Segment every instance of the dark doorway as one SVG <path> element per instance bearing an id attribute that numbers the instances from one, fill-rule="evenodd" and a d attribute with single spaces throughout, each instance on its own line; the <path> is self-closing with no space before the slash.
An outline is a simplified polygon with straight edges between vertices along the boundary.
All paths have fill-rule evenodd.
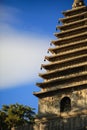
<path id="1" fill-rule="evenodd" d="M 71 101 L 69 97 L 65 97 L 61 100 L 60 105 L 60 112 L 66 112 L 71 110 Z"/>

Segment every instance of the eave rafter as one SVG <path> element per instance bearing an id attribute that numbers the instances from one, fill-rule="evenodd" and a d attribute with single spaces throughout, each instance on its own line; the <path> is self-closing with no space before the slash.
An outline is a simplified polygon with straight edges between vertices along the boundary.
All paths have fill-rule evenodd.
<path id="1" fill-rule="evenodd" d="M 41 64 L 42 68 L 50 70 L 54 70 L 58 68 L 62 68 L 68 66 L 73 66 L 71 65 L 76 64 L 87 61 L 87 54 L 83 54 L 85 55 L 82 55 L 74 57 L 67 59 L 55 62 L 47 64 L 42 64 L 42 66 Z M 87 51 L 87 46 L 86 49 Z M 85 49 L 85 48 L 84 47 L 84 49 Z"/>
<path id="2" fill-rule="evenodd" d="M 56 40 L 51 41 L 51 43 L 55 45 L 55 46 L 60 45 L 61 45 L 74 42 L 79 40 L 80 41 L 86 39 L 87 39 L 87 32 L 83 33 L 81 33 L 76 35 L 70 36 L 66 38 L 63 38 Z"/>
<path id="3" fill-rule="evenodd" d="M 84 18 L 87 14 L 87 12 L 82 12 L 82 13 L 74 15 L 73 17 L 73 15 L 68 17 L 60 18 L 59 21 L 63 22 L 63 23 L 67 21 L 68 23 L 68 20 L 72 20 L 76 18 L 79 18 L 83 16 Z"/>
<path id="4" fill-rule="evenodd" d="M 59 53 L 62 49 L 62 51 L 66 49 L 66 50 L 71 49 L 75 47 L 78 47 L 82 45 L 83 46 L 85 44 L 87 44 L 87 39 L 85 39 L 85 40 L 73 42 L 72 43 L 59 46 L 57 46 L 54 48 L 49 48 L 48 50 L 52 53 L 57 53 L 58 52 Z"/>
<path id="5" fill-rule="evenodd" d="M 83 12 L 87 11 L 87 7 L 85 6 L 80 6 L 82 7 L 75 8 L 71 10 L 63 11 L 62 13 L 65 17 L 73 15 L 82 13 Z"/>
<path id="6" fill-rule="evenodd" d="M 58 60 L 62 60 L 72 57 L 74 57 L 82 55 L 87 54 L 87 49 L 85 48 L 83 49 L 82 49 L 75 51 L 71 51 L 71 53 L 64 53 L 59 55 L 59 54 L 54 55 L 50 56 L 45 56 L 45 60 L 46 59 L 51 62 L 54 62 Z"/>
<path id="7" fill-rule="evenodd" d="M 63 38 L 66 37 L 66 38 L 73 35 L 78 35 L 76 34 L 80 33 L 78 34 L 83 33 L 87 31 L 87 25 L 83 25 L 85 26 L 78 27 L 71 29 L 61 32 L 57 33 L 58 32 L 54 33 L 55 36 L 59 38 Z"/>
<path id="8" fill-rule="evenodd" d="M 39 98 L 42 98 L 54 95 L 57 93 L 57 94 L 60 93 L 58 94 L 63 93 L 66 91 L 69 92 L 67 91 L 71 92 L 70 91 L 72 92 L 76 90 L 77 91 L 81 89 L 87 89 L 87 82 L 81 84 L 80 85 L 78 84 L 70 86 L 64 87 L 65 88 L 56 89 L 48 91 L 44 92 L 46 91 L 40 92 L 34 92 L 33 94 Z"/>
<path id="9" fill-rule="evenodd" d="M 73 74 L 85 71 L 86 66 L 87 68 L 87 63 L 85 64 L 80 64 L 77 66 L 78 65 L 74 66 L 76 65 L 69 67 L 65 68 L 64 70 L 64 68 L 61 70 L 56 69 L 58 70 L 56 70 L 44 73 L 40 73 L 39 76 L 47 80 L 58 77 L 59 77 L 63 76 L 61 77 L 69 75 L 67 76 L 69 76 Z"/>
<path id="10" fill-rule="evenodd" d="M 78 27 L 81 26 L 85 25 L 85 22 L 87 22 L 87 18 L 83 18 L 85 19 L 82 19 L 76 22 L 77 21 L 73 22 L 60 26 L 56 26 L 56 28 L 62 30 L 66 30 L 64 29 L 68 30 L 69 26 L 71 29 L 72 27 L 75 28 L 78 26 Z"/>
<path id="11" fill-rule="evenodd" d="M 41 83 L 36 83 L 37 86 L 41 88 L 45 88 L 50 87 L 59 86 L 60 89 L 63 84 L 64 87 L 67 83 L 67 87 L 68 85 L 79 84 L 81 82 L 86 82 L 87 80 L 87 71 L 84 72 L 81 72 L 76 75 L 74 75 L 67 77 L 55 78 L 51 80 L 45 81 Z"/>

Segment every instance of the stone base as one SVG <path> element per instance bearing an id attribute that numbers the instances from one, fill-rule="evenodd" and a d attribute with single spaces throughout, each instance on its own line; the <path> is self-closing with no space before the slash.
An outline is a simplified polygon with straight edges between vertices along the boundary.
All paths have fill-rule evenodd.
<path id="1" fill-rule="evenodd" d="M 41 118 L 38 118 L 35 120 L 36 124 L 34 128 L 34 130 L 87 130 L 87 114 L 80 114 L 82 115 L 78 114 L 79 115 L 73 114 L 72 116 L 67 114 L 66 116 L 66 114 L 62 114 L 62 115 L 59 116 L 61 117 L 54 116 L 56 117 L 44 117 L 40 119 Z"/>

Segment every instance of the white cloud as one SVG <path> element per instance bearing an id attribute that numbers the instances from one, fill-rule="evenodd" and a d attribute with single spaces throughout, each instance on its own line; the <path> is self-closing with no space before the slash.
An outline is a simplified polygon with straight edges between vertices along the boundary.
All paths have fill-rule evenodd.
<path id="1" fill-rule="evenodd" d="M 38 73 L 40 69 L 40 65 L 44 59 L 44 57 L 48 48 L 49 37 L 48 39 L 47 37 L 35 36 L 34 34 L 30 35 L 29 33 L 27 34 L 19 33 L 13 30 L 8 26 L 8 30 L 6 33 L 4 29 L 3 28 L 3 33 L 0 33 L 0 89 L 2 88 L 11 87 L 20 84 L 28 82 L 31 82 L 38 78 Z"/>

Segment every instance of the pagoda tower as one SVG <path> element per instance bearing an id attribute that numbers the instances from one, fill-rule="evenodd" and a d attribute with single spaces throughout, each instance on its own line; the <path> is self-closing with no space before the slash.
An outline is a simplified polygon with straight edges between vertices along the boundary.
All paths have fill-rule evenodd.
<path id="1" fill-rule="evenodd" d="M 64 18 L 60 18 L 59 20 L 62 24 L 62 25 L 55 27 L 61 31 L 54 34 L 57 38 L 57 39 L 52 41 L 52 44 L 55 46 L 48 49 L 48 51 L 52 52 L 50 56 L 45 56 L 45 60 L 49 61 L 49 63 L 43 64 L 40 66 L 47 71 L 38 75 L 42 78 L 43 78 L 43 82 L 39 83 L 37 83 L 37 86 L 41 88 L 41 92 L 34 92 L 34 95 L 39 98 L 38 109 L 38 115 L 36 119 L 36 124 L 35 130 L 83 130 L 87 129 L 87 7 L 84 2 L 83 0 L 74 0 L 74 2 L 71 10 L 68 10 L 63 12 Z"/>

